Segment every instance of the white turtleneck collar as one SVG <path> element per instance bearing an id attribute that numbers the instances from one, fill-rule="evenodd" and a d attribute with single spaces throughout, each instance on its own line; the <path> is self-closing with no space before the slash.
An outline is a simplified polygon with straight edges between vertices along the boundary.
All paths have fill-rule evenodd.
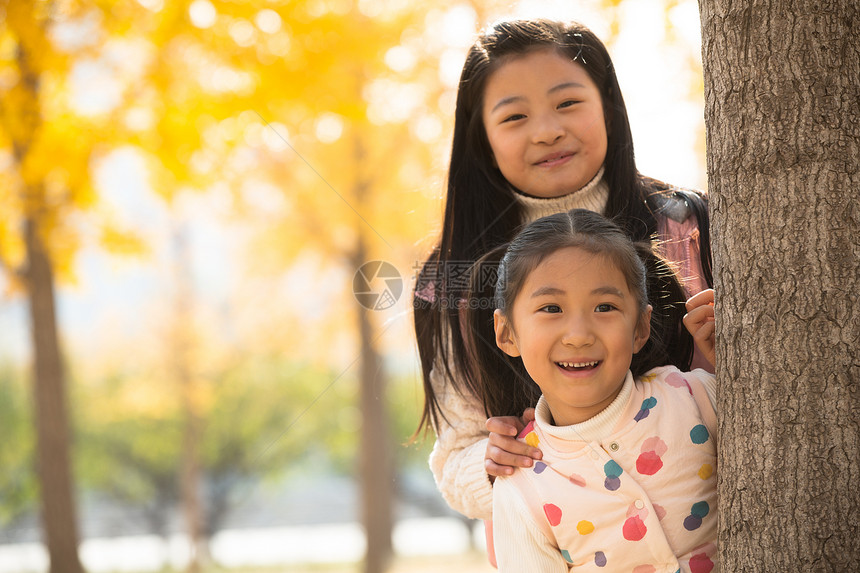
<path id="1" fill-rule="evenodd" d="M 515 198 L 522 207 L 522 221 L 525 225 L 542 217 L 577 208 L 587 209 L 602 214 L 604 214 L 609 192 L 608 185 L 603 178 L 605 167 L 601 166 L 600 170 L 590 182 L 580 189 L 569 194 L 553 198 L 540 198 L 527 195 L 515 191 Z"/>
<path id="2" fill-rule="evenodd" d="M 564 440 L 589 442 L 605 438 L 610 435 L 617 424 L 632 394 L 634 383 L 632 374 L 628 371 L 627 376 L 619 393 L 610 405 L 605 409 L 593 417 L 581 423 L 568 426 L 554 426 L 552 416 L 548 404 L 543 396 L 539 400 L 536 410 L 536 418 L 543 431 L 550 435 Z"/>

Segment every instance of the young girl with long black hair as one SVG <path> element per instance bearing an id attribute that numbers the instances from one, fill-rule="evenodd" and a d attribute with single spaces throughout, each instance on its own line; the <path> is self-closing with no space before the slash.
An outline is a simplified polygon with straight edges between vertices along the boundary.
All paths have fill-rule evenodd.
<path id="1" fill-rule="evenodd" d="M 639 174 L 635 166 L 632 137 L 624 103 L 610 56 L 602 42 L 584 25 L 538 20 L 520 20 L 500 22 L 479 37 L 468 53 L 459 84 L 442 238 L 419 272 L 414 294 L 414 319 L 425 392 L 425 404 L 420 426 L 433 428 L 437 436 L 430 463 L 439 490 L 452 508 L 471 518 L 489 519 L 492 512 L 492 480 L 541 458 L 540 450 L 516 440 L 517 431 L 530 416 L 519 418 L 533 403 L 516 396 L 502 396 L 490 411 L 485 409 L 475 380 L 469 373 L 462 321 L 463 307 L 469 304 L 464 274 L 480 256 L 511 239 L 520 226 L 545 215 L 582 207 L 612 217 L 632 240 L 641 241 L 657 236 L 668 259 L 676 264 L 688 296 L 712 285 L 706 197 L 698 192 L 678 189 Z M 664 314 L 665 363 L 687 370 L 694 350 L 691 338 L 680 326 L 684 308 L 677 304 Z M 653 306 L 665 303 L 664 285 L 655 285 L 648 291 Z M 493 340 L 491 309 L 484 309 L 484 319 L 476 327 L 486 329 L 486 339 Z"/>

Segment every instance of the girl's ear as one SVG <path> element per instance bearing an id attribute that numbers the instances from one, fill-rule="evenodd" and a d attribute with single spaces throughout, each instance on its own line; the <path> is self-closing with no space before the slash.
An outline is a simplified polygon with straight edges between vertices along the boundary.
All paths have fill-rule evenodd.
<path id="1" fill-rule="evenodd" d="M 652 311 L 652 306 L 648 304 L 644 312 L 641 314 L 637 325 L 634 332 L 634 341 L 633 350 L 634 354 L 640 351 L 650 337 L 650 322 Z"/>
<path id="2" fill-rule="evenodd" d="M 497 346 L 508 355 L 513 357 L 520 356 L 520 353 L 514 337 L 513 329 L 509 321 L 501 311 L 496 309 L 493 316 L 494 320 L 494 327 Z"/>

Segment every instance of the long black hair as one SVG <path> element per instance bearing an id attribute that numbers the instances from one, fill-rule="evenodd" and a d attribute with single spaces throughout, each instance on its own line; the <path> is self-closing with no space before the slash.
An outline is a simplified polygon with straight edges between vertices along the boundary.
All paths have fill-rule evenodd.
<path id="1" fill-rule="evenodd" d="M 514 196 L 516 192 L 495 166 L 482 115 L 485 88 L 490 75 L 510 58 L 521 57 L 539 49 L 552 49 L 582 66 L 601 92 L 607 135 L 607 151 L 604 164 L 609 193 L 605 212 L 635 241 L 646 241 L 657 232 L 656 214 L 662 209 L 667 195 L 676 196 L 698 219 L 705 281 L 711 284 L 706 197 L 696 192 L 676 190 L 658 181 L 641 176 L 635 168 L 632 136 L 626 109 L 611 59 L 603 43 L 584 25 L 543 20 L 513 20 L 498 23 L 480 36 L 468 52 L 459 83 L 443 225 L 439 243 L 425 262 L 416 282 L 414 301 L 414 322 L 425 393 L 425 402 L 419 429 L 428 425 L 438 428 L 441 412 L 430 374 L 435 367 L 456 390 L 465 391 L 456 374 L 468 368 L 459 309 L 467 294 L 467 285 L 462 276 L 479 257 L 510 240 L 522 222 L 522 211 Z M 683 363 L 684 357 L 677 357 L 672 363 Z"/>

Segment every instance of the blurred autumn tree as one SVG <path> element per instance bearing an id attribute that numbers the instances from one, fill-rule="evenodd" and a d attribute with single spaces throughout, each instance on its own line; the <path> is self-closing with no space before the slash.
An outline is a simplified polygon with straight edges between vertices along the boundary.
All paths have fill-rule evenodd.
<path id="1" fill-rule="evenodd" d="M 156 190 L 170 200 L 185 188 L 203 190 L 226 186 L 238 212 L 254 208 L 255 197 L 267 193 L 281 197 L 267 203 L 266 224 L 259 226 L 258 264 L 281 272 L 309 253 L 316 253 L 325 266 L 340 267 L 345 278 L 330 306 L 340 318 L 351 308 L 352 320 L 336 322 L 342 331 L 359 333 L 354 347 L 316 348 L 314 355 L 357 357 L 362 419 L 361 475 L 364 524 L 368 535 L 367 571 L 382 571 L 391 553 L 393 469 L 385 396 L 385 370 L 379 348 L 380 329 L 373 311 L 348 299 L 352 274 L 366 262 L 376 259 L 394 261 L 407 273 L 415 266 L 414 240 L 426 234 L 428 211 L 437 207 L 427 192 L 433 178 L 434 145 L 443 130 L 438 60 L 446 46 L 426 23 L 443 25 L 445 5 L 429 7 L 402 2 L 347 2 L 293 3 L 261 10 L 255 5 L 197 0 L 189 5 L 167 3 L 135 27 L 153 45 L 125 105 L 152 120 L 132 140 L 151 157 Z M 195 457 L 186 450 L 184 460 Z"/>
<path id="2" fill-rule="evenodd" d="M 77 551 L 78 531 L 70 457 L 70 423 L 67 411 L 66 375 L 58 338 L 55 305 L 56 278 L 67 279 L 82 237 L 76 219 L 97 204 L 90 180 L 89 165 L 98 143 L 112 139 L 117 132 L 105 124 L 80 116 L 72 104 L 71 88 L 75 59 L 86 59 L 94 45 L 88 42 L 61 47 L 60 24 L 73 22 L 80 14 L 78 5 L 43 2 L 3 2 L 0 6 L 0 121 L 0 178 L 0 264 L 12 289 L 22 289 L 28 301 L 33 363 L 33 402 L 35 406 L 36 456 L 44 535 L 52 572 L 81 572 Z M 124 236 L 113 228 L 109 219 L 93 219 L 94 237 L 107 246 Z"/>
<path id="3" fill-rule="evenodd" d="M 278 16 L 291 27 L 291 50 L 275 62 L 259 58 L 258 117 L 248 116 L 248 126 L 261 125 L 264 134 L 283 140 L 287 148 L 277 154 L 261 148 L 258 158 L 263 173 L 272 181 L 280 181 L 287 203 L 263 236 L 270 257 L 287 267 L 301 253 L 315 252 L 330 263 L 340 265 L 348 278 L 369 261 L 380 260 L 399 263 L 401 269 L 412 270 L 415 261 L 414 240 L 426 232 L 428 210 L 433 204 L 422 193 L 433 178 L 430 140 L 441 132 L 437 54 L 428 53 L 434 31 L 425 29 L 427 19 L 442 18 L 442 13 L 428 14 L 427 5 L 391 2 L 377 6 L 378 14 L 362 10 L 370 5 L 346 3 L 341 9 L 316 14 L 313 5 L 290 5 Z M 332 306 L 341 312 L 343 329 L 358 331 L 358 345 L 345 352 L 357 357 L 362 444 L 358 452 L 361 487 L 362 519 L 367 537 L 364 571 L 373 573 L 385 570 L 391 555 L 392 505 L 395 480 L 386 387 L 389 379 L 380 349 L 380 312 L 389 304 L 383 300 L 362 304 L 334 301 Z M 370 284 L 382 295 L 385 281 Z M 418 65 L 433 57 L 434 65 Z"/>
<path id="4" fill-rule="evenodd" d="M 70 14 L 58 14 L 51 3 L 5 5 L 3 121 L 8 186 L 4 186 L 4 216 L 1 227 L 4 268 L 19 269 L 32 301 L 37 373 L 35 394 L 43 399 L 38 420 L 52 420 L 53 430 L 38 435 L 59 441 L 51 460 L 67 468 L 68 422 L 64 416 L 65 388 L 53 310 L 54 273 L 70 269 L 79 239 L 67 215 L 98 205 L 90 183 L 89 167 L 99 143 L 134 145 L 151 159 L 154 187 L 170 206 L 184 190 L 206 190 L 216 182 L 229 184 L 239 211 L 265 183 L 284 193 L 283 210 L 269 216 L 271 234 L 278 237 L 261 258 L 289 267 L 303 251 L 315 250 L 323 260 L 338 260 L 349 276 L 372 256 L 396 261 L 410 271 L 413 257 L 403 249 L 424 233 L 429 168 L 432 162 L 431 141 L 440 137 L 437 67 L 416 65 L 429 56 L 427 47 L 444 48 L 423 26 L 427 10 L 398 3 L 295 4 L 275 10 L 201 0 L 190 3 L 69 4 Z M 371 560 L 383 564 L 390 549 L 392 469 L 384 403 L 377 328 L 369 312 L 352 302 L 358 327 L 341 324 L 348 331 L 359 330 L 361 347 L 340 354 L 360 354 L 365 437 L 363 476 Z M 193 448 L 201 436 L 202 394 L 194 337 L 181 331 L 194 321 L 194 291 L 176 295 L 173 369 L 185 404 L 184 443 Z M 111 74 L 111 98 L 98 104 L 84 120 L 71 112 L 67 75 L 83 66 L 52 46 L 48 32 L 62 21 L 72 21 L 70 36 L 79 38 L 75 56 L 102 73 Z M 46 512 L 46 526 L 63 530 L 67 548 L 76 546 L 70 474 L 65 470 L 42 473 L 62 480 L 64 487 L 43 487 L 67 503 L 56 519 Z M 199 481 L 200 451 L 185 449 L 180 457 L 187 466 L 185 484 Z M 103 238 L 122 245 L 124 235 L 103 222 Z M 425 208 L 404 216 L 406 202 Z M 195 521 L 189 516 L 191 538 L 197 537 Z M 177 268 L 183 268 L 181 250 L 176 251 Z M 185 499 L 198 495 L 188 486 Z"/>

